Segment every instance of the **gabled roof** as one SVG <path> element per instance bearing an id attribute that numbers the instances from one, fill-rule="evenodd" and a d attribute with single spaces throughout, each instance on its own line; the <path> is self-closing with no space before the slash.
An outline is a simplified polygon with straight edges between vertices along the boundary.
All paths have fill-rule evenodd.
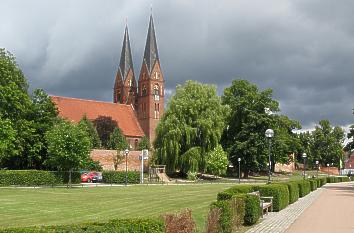
<path id="1" fill-rule="evenodd" d="M 132 60 L 132 56 L 129 37 L 128 31 L 128 27 L 126 25 L 124 36 L 122 48 L 120 61 L 119 66 L 119 71 L 121 72 L 122 78 L 124 81 L 126 79 L 129 69 L 131 68 L 134 75 L 133 63 Z"/>
<path id="2" fill-rule="evenodd" d="M 158 52 L 156 39 L 154 26 L 153 19 L 152 15 L 150 15 L 150 18 L 148 31 L 145 48 L 143 61 L 147 66 L 149 73 L 151 73 L 153 66 L 157 60 L 158 61 L 159 61 L 159 57 Z"/>
<path id="3" fill-rule="evenodd" d="M 60 117 L 70 120 L 77 123 L 81 120 L 85 113 L 88 119 L 93 120 L 100 116 L 106 116 L 110 117 L 117 122 L 119 127 L 122 131 L 125 136 L 136 137 L 143 137 L 144 133 L 140 126 L 134 110 L 131 105 L 118 104 L 114 103 L 91 100 L 79 99 L 66 97 L 56 96 L 50 96 L 52 100 L 55 104 L 58 109 Z"/>

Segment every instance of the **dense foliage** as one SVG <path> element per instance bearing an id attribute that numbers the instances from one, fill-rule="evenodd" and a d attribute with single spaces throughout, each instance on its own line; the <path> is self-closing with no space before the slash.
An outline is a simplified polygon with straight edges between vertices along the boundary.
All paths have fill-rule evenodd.
<path id="1" fill-rule="evenodd" d="M 295 137 L 292 132 L 293 129 L 300 127 L 298 123 L 289 119 L 285 116 L 268 114 L 271 112 L 275 112 L 279 111 L 278 102 L 272 99 L 272 90 L 268 89 L 261 91 L 254 85 L 245 80 L 234 80 L 231 86 L 225 89 L 222 98 L 223 103 L 231 108 L 231 112 L 227 120 L 227 126 L 224 131 L 222 138 L 222 144 L 229 154 L 229 159 L 235 166 L 239 157 L 241 158 L 241 169 L 244 173 L 244 176 L 247 177 L 250 171 L 255 171 L 266 170 L 268 159 L 268 143 L 265 138 L 265 132 L 268 128 L 272 128 L 276 134 L 272 141 L 273 145 L 272 154 L 272 165 L 276 162 L 288 163 L 288 154 L 296 150 Z"/>
<path id="2" fill-rule="evenodd" d="M 146 149 L 149 150 L 151 149 L 151 145 L 149 140 L 148 137 L 144 136 L 138 144 L 138 150 L 142 150 Z"/>
<path id="3" fill-rule="evenodd" d="M 218 145 L 224 126 L 224 118 L 228 111 L 226 107 L 221 105 L 221 99 L 217 95 L 215 86 L 203 84 L 193 81 L 187 81 L 185 84 L 176 88 L 176 93 L 169 102 L 165 113 L 158 125 L 156 131 L 156 139 L 154 143 L 156 163 L 161 164 L 165 164 L 167 171 L 174 171 L 177 169 L 185 173 L 197 171 L 204 171 L 206 168 L 206 162 L 205 157 L 208 152 L 212 150 Z"/>
<path id="4" fill-rule="evenodd" d="M 63 120 L 46 133 L 45 138 L 47 142 L 48 146 L 48 150 L 49 156 L 47 161 L 47 165 L 57 170 L 62 170 L 67 171 L 82 168 L 89 159 L 91 148 L 91 143 L 89 138 L 85 131 L 79 126 Z"/>
<path id="5" fill-rule="evenodd" d="M 99 136 L 101 143 L 104 148 L 108 148 L 109 147 L 108 145 L 111 133 L 112 134 L 114 130 L 114 129 L 118 127 L 118 126 L 117 122 L 112 119 L 111 117 L 105 116 L 99 116 L 93 121 L 94 125 L 95 126 Z"/>
<path id="6" fill-rule="evenodd" d="M 90 139 L 92 149 L 97 149 L 101 148 L 101 142 L 96 129 L 92 122 L 86 117 L 86 115 L 80 120 L 79 125 L 85 132 L 86 132 Z"/>
<path id="7" fill-rule="evenodd" d="M 140 175 L 138 171 L 128 171 L 127 173 L 122 171 L 103 171 L 102 175 L 103 179 L 103 182 L 108 183 L 125 183 L 126 176 L 127 174 L 127 183 L 134 184 L 139 183 Z"/>
<path id="8" fill-rule="evenodd" d="M 165 233 L 165 224 L 161 218 L 132 218 L 130 219 L 114 219 L 107 222 L 94 222 L 57 226 L 46 226 L 30 227 L 16 228 L 0 229 L 0 233 L 18 233 L 22 232 L 29 233 L 40 233 L 47 232 L 51 233 L 58 232 L 74 233 L 93 232 L 110 233 L 114 232 L 123 233 L 137 233 L 135 232 L 144 233 Z"/>
<path id="9" fill-rule="evenodd" d="M 121 128 L 116 127 L 111 134 L 110 134 L 108 143 L 107 144 L 108 149 L 116 150 L 121 151 L 122 151 L 128 148 L 128 144 L 125 137 L 120 129 Z"/>
<path id="10" fill-rule="evenodd" d="M 217 176 L 224 175 L 226 172 L 228 164 L 229 164 L 228 159 L 227 153 L 225 152 L 224 151 L 221 145 L 217 145 L 217 147 L 213 150 L 208 153 L 206 157 L 206 164 L 207 170 L 210 174 L 217 175 Z"/>

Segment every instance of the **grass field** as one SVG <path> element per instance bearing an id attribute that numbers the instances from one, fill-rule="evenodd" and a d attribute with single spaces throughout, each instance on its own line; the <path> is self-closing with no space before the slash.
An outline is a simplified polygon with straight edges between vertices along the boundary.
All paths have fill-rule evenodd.
<path id="1" fill-rule="evenodd" d="M 91 221 L 106 221 L 113 218 L 139 217 L 158 216 L 167 212 L 175 212 L 187 208 L 191 209 L 199 231 L 204 227 L 206 217 L 210 203 L 216 200 L 216 194 L 221 191 L 233 185 L 234 184 L 204 184 L 200 185 L 163 185 L 116 187 L 74 188 L 73 189 L 59 188 L 40 188 L 36 189 L 26 188 L 0 188 L 0 227 L 4 228 L 9 227 L 43 225 L 57 225 Z"/>

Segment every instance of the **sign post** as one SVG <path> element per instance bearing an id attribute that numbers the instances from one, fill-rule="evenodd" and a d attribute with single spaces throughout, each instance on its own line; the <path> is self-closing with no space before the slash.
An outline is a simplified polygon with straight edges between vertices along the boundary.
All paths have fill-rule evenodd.
<path id="1" fill-rule="evenodd" d="M 143 149 L 140 157 L 141 161 L 141 170 L 140 179 L 140 183 L 143 184 L 144 178 L 144 160 L 148 159 L 148 150 L 144 149 L 144 151 Z"/>

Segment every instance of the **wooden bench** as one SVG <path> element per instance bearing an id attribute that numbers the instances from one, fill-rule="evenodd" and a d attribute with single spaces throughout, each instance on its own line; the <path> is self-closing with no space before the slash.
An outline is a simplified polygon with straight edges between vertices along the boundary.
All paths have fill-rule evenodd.
<path id="1" fill-rule="evenodd" d="M 269 211 L 269 208 L 272 213 L 273 209 L 273 197 L 261 197 L 259 191 L 255 191 L 250 193 L 249 194 L 258 196 L 260 199 L 260 205 L 261 215 L 263 219 L 264 211 L 265 211 L 267 215 Z"/>

